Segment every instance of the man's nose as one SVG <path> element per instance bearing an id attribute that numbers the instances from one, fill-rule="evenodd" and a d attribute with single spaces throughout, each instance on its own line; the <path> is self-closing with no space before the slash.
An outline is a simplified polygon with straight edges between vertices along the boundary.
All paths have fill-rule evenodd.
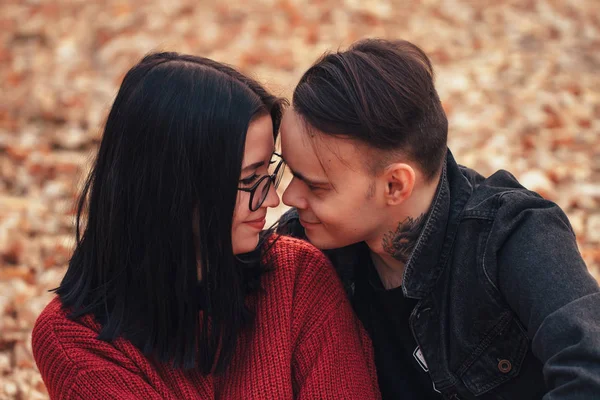
<path id="1" fill-rule="evenodd" d="M 291 207 L 294 207 L 298 209 L 306 209 L 308 205 L 306 199 L 302 193 L 301 182 L 294 176 L 282 196 L 283 203 Z"/>

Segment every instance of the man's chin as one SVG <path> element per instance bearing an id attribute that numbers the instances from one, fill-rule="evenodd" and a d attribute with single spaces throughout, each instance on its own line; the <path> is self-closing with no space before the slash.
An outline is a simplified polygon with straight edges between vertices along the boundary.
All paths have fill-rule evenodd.
<path id="1" fill-rule="evenodd" d="M 336 249 L 337 248 L 344 247 L 349 244 L 346 244 L 320 232 L 308 231 L 308 229 L 305 233 L 310 243 L 319 249 L 322 250 Z"/>

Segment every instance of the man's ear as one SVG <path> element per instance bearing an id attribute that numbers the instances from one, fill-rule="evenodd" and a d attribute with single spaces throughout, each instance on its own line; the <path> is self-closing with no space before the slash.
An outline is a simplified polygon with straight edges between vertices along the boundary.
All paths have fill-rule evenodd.
<path id="1" fill-rule="evenodd" d="M 386 202 L 389 205 L 399 205 L 411 195 L 415 185 L 416 174 L 414 170 L 410 165 L 403 163 L 395 163 L 390 165 L 385 169 L 383 177 L 386 182 L 386 188 L 385 192 Z"/>

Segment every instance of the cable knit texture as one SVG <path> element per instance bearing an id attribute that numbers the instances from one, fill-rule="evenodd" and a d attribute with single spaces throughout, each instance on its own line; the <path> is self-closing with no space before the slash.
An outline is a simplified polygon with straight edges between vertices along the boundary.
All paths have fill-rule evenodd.
<path id="1" fill-rule="evenodd" d="M 323 254 L 307 243 L 282 236 L 270 250 L 276 268 L 262 276 L 263 291 L 250 296 L 247 301 L 256 311 L 255 322 L 241 334 L 233 360 L 227 371 L 221 376 L 204 376 L 195 370 L 185 371 L 149 359 L 122 337 L 110 343 L 96 339 L 100 327 L 90 314 L 74 321 L 67 318 L 59 299 L 55 298 L 40 315 L 35 325 L 32 338 L 34 357 L 52 399 L 336 399 L 378 399 L 379 395 L 370 339 L 354 315 L 336 273 Z"/>

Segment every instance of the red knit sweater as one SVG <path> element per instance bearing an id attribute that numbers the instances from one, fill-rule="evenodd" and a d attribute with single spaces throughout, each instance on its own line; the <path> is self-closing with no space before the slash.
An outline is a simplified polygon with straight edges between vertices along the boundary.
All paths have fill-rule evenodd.
<path id="1" fill-rule="evenodd" d="M 253 324 L 240 335 L 236 352 L 227 371 L 221 376 L 204 376 L 196 371 L 183 371 L 147 358 L 129 342 L 121 338 L 109 343 L 96 339 L 100 327 L 91 315 L 85 316 L 76 321 L 69 320 L 56 297 L 40 315 L 34 327 L 32 340 L 34 357 L 52 399 L 292 399 L 377 399 L 379 395 L 370 341 L 355 317 L 335 272 L 325 257 L 311 245 L 291 238 L 281 237 L 272 248 L 276 267 L 262 277 L 262 285 L 266 291 L 251 296 L 250 302 L 255 306 L 256 316 Z"/>

